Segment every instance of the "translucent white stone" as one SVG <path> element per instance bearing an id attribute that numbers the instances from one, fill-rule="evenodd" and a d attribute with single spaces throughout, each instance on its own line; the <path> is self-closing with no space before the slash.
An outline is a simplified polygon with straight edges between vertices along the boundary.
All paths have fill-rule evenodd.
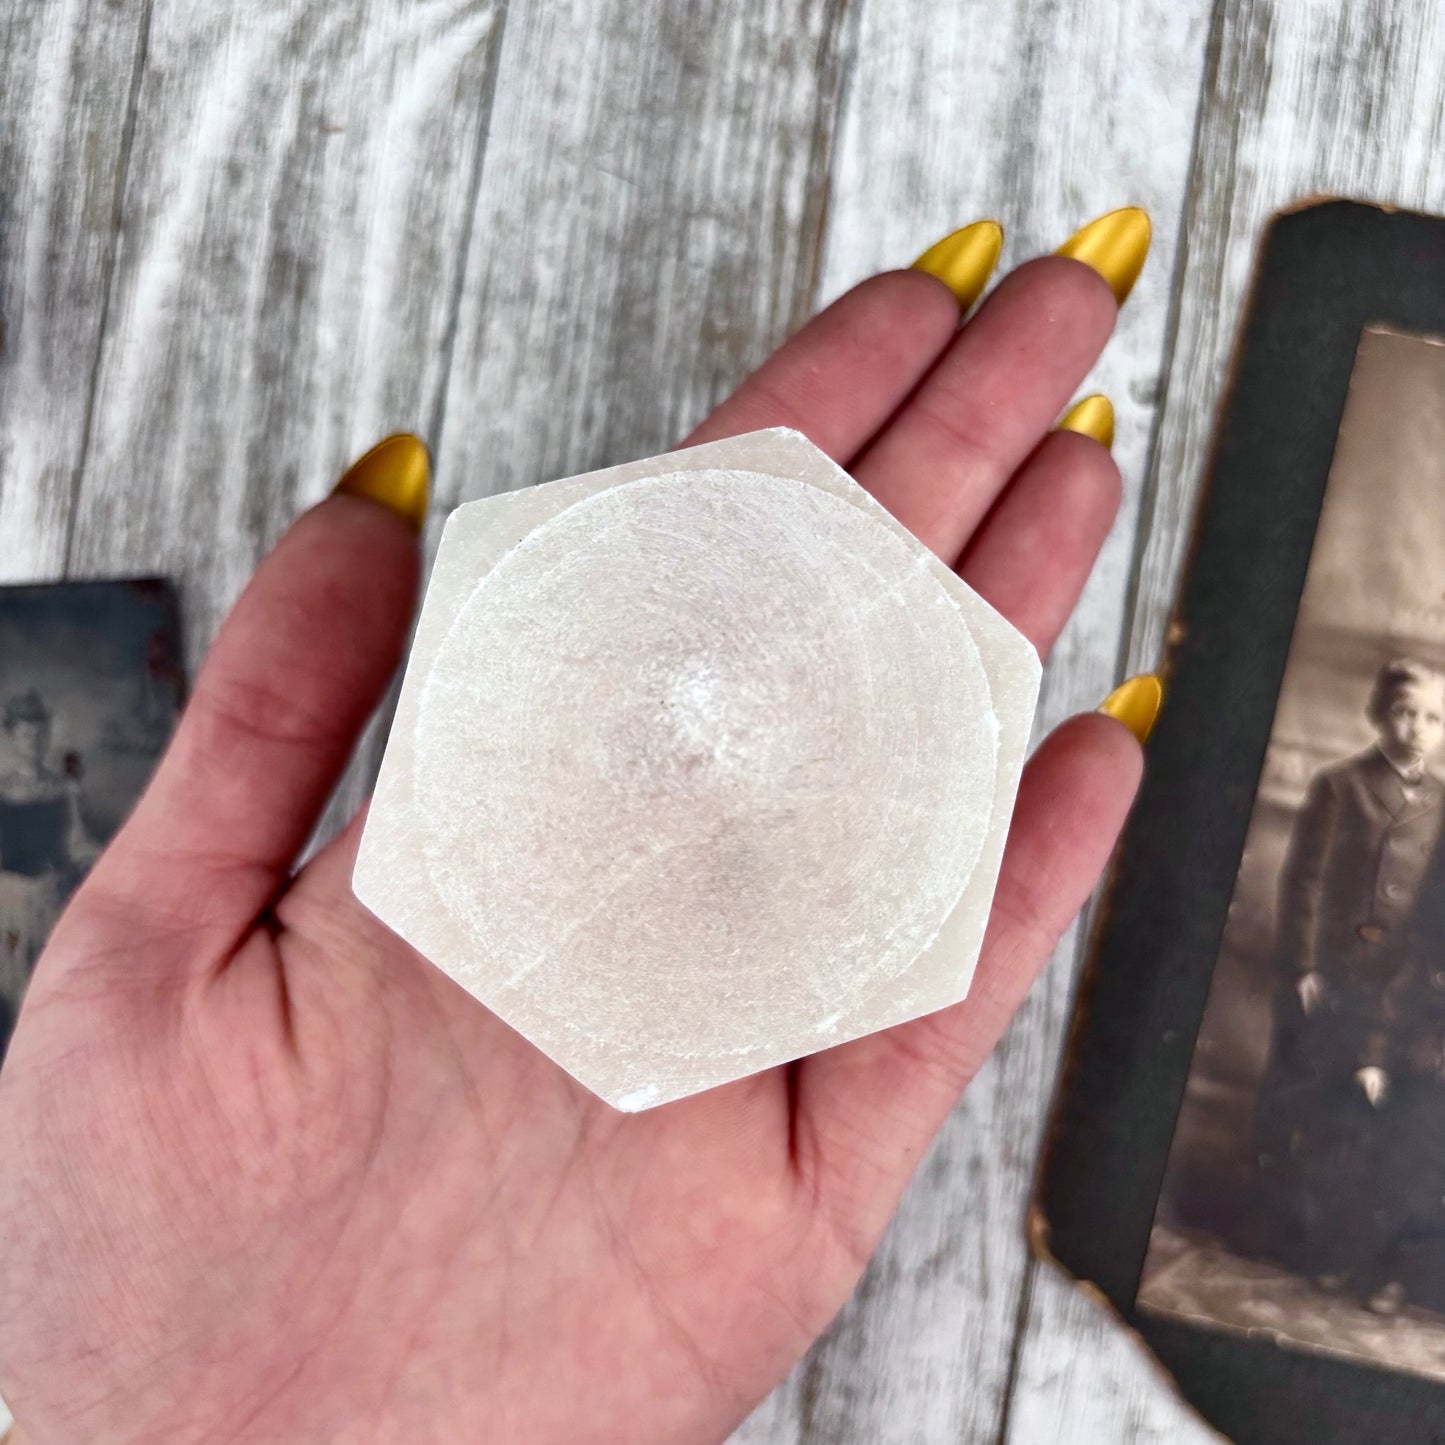
<path id="1" fill-rule="evenodd" d="M 429 586 L 353 880 L 357 897 L 387 924 L 582 1083 L 621 1110 L 655 1106 L 949 1005 L 965 997 L 978 955 L 1036 702 L 1041 666 L 1031 645 L 802 435 L 777 428 L 461 506 L 449 518 Z"/>

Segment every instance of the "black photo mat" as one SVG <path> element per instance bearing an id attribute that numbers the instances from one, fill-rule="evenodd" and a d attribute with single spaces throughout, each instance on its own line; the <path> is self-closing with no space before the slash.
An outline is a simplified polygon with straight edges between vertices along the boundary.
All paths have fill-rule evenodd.
<path id="1" fill-rule="evenodd" d="M 1205 1419 L 1241 1445 L 1411 1445 L 1445 1441 L 1445 1381 L 1284 1343 L 1269 1334 L 1191 1323 L 1139 1307 L 1137 1297 L 1176 1128 L 1254 811 L 1341 423 L 1363 333 L 1375 329 L 1426 337 L 1445 337 L 1445 220 L 1346 202 L 1322 200 L 1277 218 L 1264 241 L 1226 395 L 1164 666 L 1167 702 L 1149 747 L 1145 779 L 1098 915 L 1038 1190 L 1039 1231 L 1051 1255 L 1076 1276 L 1095 1285 L 1152 1349 Z"/>

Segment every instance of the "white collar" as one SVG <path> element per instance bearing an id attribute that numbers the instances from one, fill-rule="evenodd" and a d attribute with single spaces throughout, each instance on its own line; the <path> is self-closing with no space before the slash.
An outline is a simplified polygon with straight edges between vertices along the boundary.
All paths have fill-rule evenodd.
<path id="1" fill-rule="evenodd" d="M 1381 748 L 1380 752 L 1393 771 L 1406 783 L 1410 785 L 1417 785 L 1425 781 L 1425 767 L 1423 759 L 1411 768 L 1406 768 L 1399 765 Z"/>

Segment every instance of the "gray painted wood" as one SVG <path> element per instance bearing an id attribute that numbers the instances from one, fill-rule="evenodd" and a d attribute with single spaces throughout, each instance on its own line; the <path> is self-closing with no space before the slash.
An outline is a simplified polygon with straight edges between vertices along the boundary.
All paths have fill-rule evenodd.
<path id="1" fill-rule="evenodd" d="M 489 0 L 303 2 L 255 10 L 155 0 L 121 210 L 122 235 L 99 362 L 90 446 L 79 488 L 67 564 L 73 574 L 159 567 L 181 581 L 192 644 L 207 638 L 263 551 L 302 506 L 320 497 L 349 458 L 387 429 L 430 426 L 444 388 L 445 348 L 495 73 L 500 10 Z"/>
<path id="2" fill-rule="evenodd" d="M 1106 1307 L 1052 1265 L 1036 1266 L 1031 1281 L 1016 1380 L 1001 1445 L 1040 1445 L 1040 1441 L 1069 1445 L 1217 1445 L 1223 1440 L 1179 1399 L 1164 1371 L 1141 1343 Z"/>
<path id="3" fill-rule="evenodd" d="M 1163 631 L 1250 258 L 1266 212 L 1304 192 L 1327 188 L 1445 210 L 1436 16 L 1425 0 L 1352 7 L 1339 0 L 944 0 L 730 0 L 682 9 L 614 0 L 290 0 L 258 10 L 178 0 L 59 0 L 0 9 L 0 580 L 161 570 L 182 584 L 194 660 L 266 545 L 377 434 L 417 427 L 437 448 L 437 499 L 428 540 L 457 501 L 666 448 L 809 311 L 876 267 L 904 264 L 939 233 L 984 214 L 1006 223 L 1009 262 L 1054 246 L 1083 219 L 1128 200 L 1149 205 L 1157 225 L 1154 256 L 1095 379 L 1117 403 L 1126 505 L 1092 585 L 1048 672 L 1041 725 L 1098 701 L 1121 669 L 1151 663 Z M 1022 1217 L 1078 950 L 1068 939 L 1007 1039 L 926 1160 L 857 1298 L 810 1356 L 735 1436 L 740 1445 L 871 1442 L 1191 1442 L 1206 1439 L 1134 1344 L 1077 1291 L 1027 1262 Z M 332 817 L 359 798 L 376 751 L 373 739 Z"/>
<path id="4" fill-rule="evenodd" d="M 838 86 L 841 7 L 832 0 L 729 0 L 687 10 L 621 0 L 525 0 L 511 5 L 501 74 L 468 256 L 438 460 L 436 517 L 457 502 L 668 449 L 806 316 L 813 288 Z"/>
<path id="5" fill-rule="evenodd" d="M 63 571 L 75 488 L 85 456 L 97 353 L 118 237 L 116 216 L 128 142 L 133 87 L 143 59 L 147 9 L 142 5 L 117 6 L 102 0 L 68 0 L 46 5 L 17 4 L 0 7 L 0 582 L 45 578 Z"/>

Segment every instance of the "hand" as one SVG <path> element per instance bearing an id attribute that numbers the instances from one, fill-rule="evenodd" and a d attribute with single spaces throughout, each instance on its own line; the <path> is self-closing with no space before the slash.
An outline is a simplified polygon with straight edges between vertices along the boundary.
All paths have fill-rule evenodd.
<path id="1" fill-rule="evenodd" d="M 1386 1101 L 1389 1091 L 1389 1080 L 1385 1070 L 1377 1066 L 1367 1066 L 1358 1070 L 1354 1076 L 1371 1106 L 1377 1108 Z"/>
<path id="2" fill-rule="evenodd" d="M 1044 743 L 1026 769 L 981 965 L 966 1004 L 642 1115 L 621 1115 L 592 1097 L 357 905 L 348 890 L 359 820 L 293 877 L 292 864 L 401 654 L 418 580 L 415 537 L 382 505 L 342 495 L 304 515 L 264 563 L 220 632 L 171 748 L 129 822 L 95 866 L 40 961 L 0 1082 L 0 1392 L 37 1440 L 212 1442 L 692 1442 L 720 1439 L 790 1367 L 850 1294 L 915 1164 L 1097 879 L 1135 792 L 1141 755 L 1133 735 L 1106 716 L 1077 717 Z M 701 427 L 693 442 L 780 423 L 806 431 L 1047 653 L 1073 606 L 1116 509 L 1120 479 L 1106 449 L 1086 435 L 1047 432 L 1111 332 L 1117 304 L 1100 276 L 1077 261 L 1050 257 L 1020 268 L 956 336 L 957 303 L 942 283 L 918 270 L 873 277 L 805 327 Z"/>
<path id="3" fill-rule="evenodd" d="M 1312 971 L 1303 975 L 1298 981 L 1296 987 L 1302 1011 L 1308 1017 L 1315 1013 L 1324 1001 L 1325 985 L 1319 972 Z"/>

